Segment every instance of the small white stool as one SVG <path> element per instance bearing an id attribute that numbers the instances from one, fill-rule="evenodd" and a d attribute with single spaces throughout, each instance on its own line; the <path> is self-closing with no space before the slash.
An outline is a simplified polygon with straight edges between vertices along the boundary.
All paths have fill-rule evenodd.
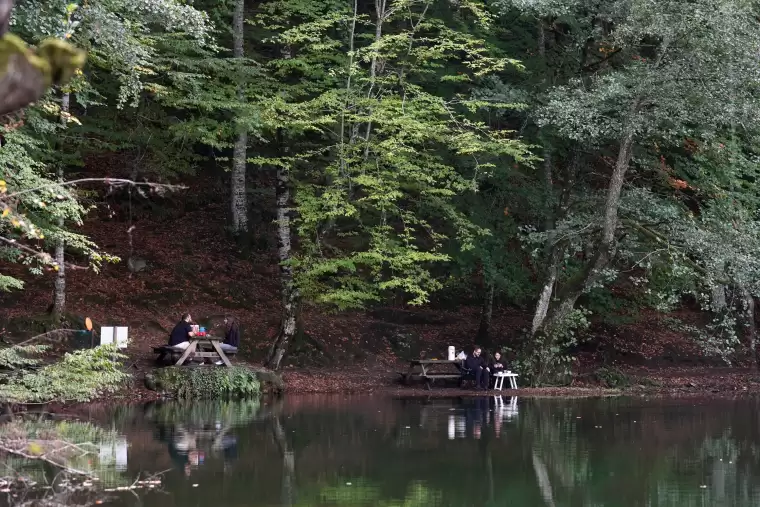
<path id="1" fill-rule="evenodd" d="M 518 375 L 509 371 L 505 372 L 502 372 L 495 374 L 495 378 L 494 389 L 498 390 L 502 390 L 505 377 L 509 379 L 511 389 L 517 389 L 517 385 L 516 378 Z"/>

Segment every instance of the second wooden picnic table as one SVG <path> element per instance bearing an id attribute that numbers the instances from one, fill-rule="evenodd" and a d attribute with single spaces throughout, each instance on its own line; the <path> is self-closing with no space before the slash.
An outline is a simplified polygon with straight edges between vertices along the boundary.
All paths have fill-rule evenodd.
<path id="1" fill-rule="evenodd" d="M 462 360 L 456 360 L 418 359 L 412 359 L 408 371 L 404 376 L 404 381 L 407 385 L 413 378 L 419 378 L 424 380 L 429 390 L 434 380 L 445 379 L 461 379 L 461 374 Z"/>
<path id="2" fill-rule="evenodd" d="M 226 355 L 220 345 L 221 338 L 210 336 L 203 336 L 201 337 L 194 337 L 187 348 L 176 363 L 175 366 L 181 366 L 189 357 L 200 358 L 208 358 L 221 360 L 226 367 L 231 367 L 231 363 Z M 197 350 L 199 346 L 204 347 L 209 347 L 212 351 Z"/>

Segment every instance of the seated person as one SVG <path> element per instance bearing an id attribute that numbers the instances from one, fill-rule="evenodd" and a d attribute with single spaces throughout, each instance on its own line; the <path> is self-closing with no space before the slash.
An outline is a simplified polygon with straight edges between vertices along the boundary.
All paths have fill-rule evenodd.
<path id="1" fill-rule="evenodd" d="M 236 318 L 231 316 L 225 316 L 224 322 L 225 326 L 225 337 L 223 343 L 220 344 L 221 349 L 225 352 L 236 352 L 239 345 L 240 335 L 239 325 Z M 224 364 L 221 360 L 214 363 L 218 365 Z"/>
<path id="2" fill-rule="evenodd" d="M 172 331 L 171 331 L 168 345 L 176 349 L 186 350 L 190 343 L 189 341 L 195 334 L 192 329 L 191 323 L 191 315 L 187 313 L 183 315 L 181 320 L 177 323 Z"/>
<path id="3" fill-rule="evenodd" d="M 487 390 L 489 386 L 489 371 L 485 361 L 481 355 L 482 351 L 481 348 L 476 346 L 471 355 L 469 355 L 465 361 L 465 367 L 472 372 L 475 378 L 475 390 L 485 389 Z"/>
<path id="4" fill-rule="evenodd" d="M 501 352 L 496 351 L 489 365 L 490 373 L 493 375 L 499 373 L 505 372 L 507 370 L 502 362 Z"/>
<path id="5" fill-rule="evenodd" d="M 239 324 L 236 318 L 232 316 L 225 316 L 224 322 L 225 326 L 225 335 L 224 342 L 220 346 L 225 352 L 232 351 L 236 351 L 239 346 L 240 336 Z"/>

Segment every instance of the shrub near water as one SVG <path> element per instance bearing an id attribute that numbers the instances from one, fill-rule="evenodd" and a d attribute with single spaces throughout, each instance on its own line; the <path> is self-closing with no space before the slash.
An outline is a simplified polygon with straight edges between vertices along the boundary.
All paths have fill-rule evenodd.
<path id="1" fill-rule="evenodd" d="M 0 350 L 0 402 L 28 403 L 32 402 L 71 401 L 86 402 L 98 396 L 116 391 L 130 379 L 130 375 L 122 371 L 121 361 L 128 358 L 111 345 L 66 354 L 60 361 L 43 366 L 41 360 L 35 356 L 48 350 L 43 346 L 15 346 Z"/>
<path id="2" fill-rule="evenodd" d="M 170 367 L 158 369 L 151 375 L 146 376 L 146 383 L 149 388 L 154 388 L 180 398 L 210 398 L 243 397 L 258 395 L 261 390 L 260 382 L 255 372 L 246 367 L 234 366 L 229 368 L 181 367 Z"/>

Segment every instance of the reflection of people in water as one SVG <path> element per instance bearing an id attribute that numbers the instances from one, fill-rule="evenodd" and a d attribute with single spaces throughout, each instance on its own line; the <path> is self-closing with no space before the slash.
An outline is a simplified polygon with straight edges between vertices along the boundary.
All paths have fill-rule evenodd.
<path id="1" fill-rule="evenodd" d="M 483 427 L 487 426 L 487 422 L 489 410 L 489 399 L 484 397 L 476 397 L 478 398 L 469 399 L 465 404 L 466 431 L 470 435 L 477 439 L 481 438 Z"/>
<path id="2" fill-rule="evenodd" d="M 185 429 L 183 426 L 177 426 L 172 437 L 168 441 L 169 453 L 172 460 L 177 464 L 179 468 L 183 469 L 186 476 L 190 476 L 192 467 L 197 467 L 205 462 L 205 454 L 197 449 L 197 437 L 193 431 Z"/>
<path id="3" fill-rule="evenodd" d="M 193 468 L 197 468 L 204 464 L 206 456 L 204 450 L 199 447 L 203 440 L 202 430 L 198 431 L 192 428 L 186 428 L 182 425 L 178 425 L 170 432 L 165 428 L 159 428 L 159 437 L 168 444 L 169 455 L 177 468 L 183 470 L 185 475 L 189 477 Z M 237 458 L 237 440 L 235 436 L 227 433 L 229 428 L 221 428 L 219 423 L 216 429 L 216 433 L 211 447 L 215 451 L 221 451 L 224 457 L 225 469 Z"/>

